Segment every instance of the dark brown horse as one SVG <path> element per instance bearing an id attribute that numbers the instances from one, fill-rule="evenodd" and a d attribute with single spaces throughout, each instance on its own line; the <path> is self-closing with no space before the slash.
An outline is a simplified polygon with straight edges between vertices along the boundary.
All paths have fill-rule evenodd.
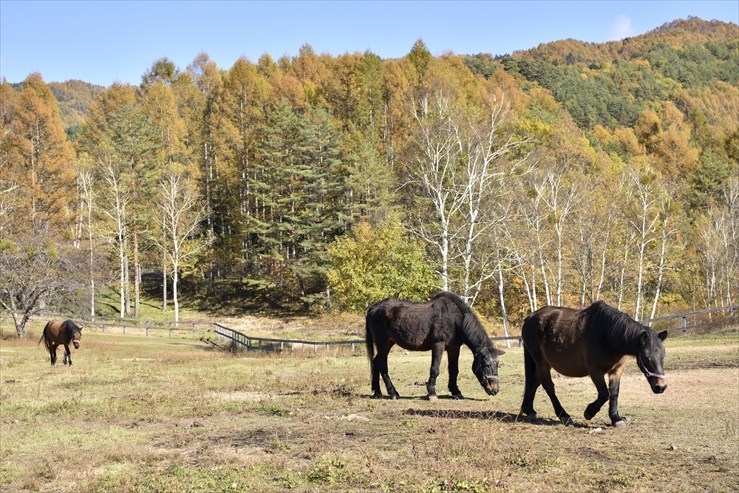
<path id="1" fill-rule="evenodd" d="M 553 405 L 556 415 L 566 425 L 572 424 L 572 420 L 560 403 L 556 395 L 550 372 L 552 368 L 563 375 L 571 377 L 590 377 L 598 390 L 597 399 L 588 405 L 583 416 L 589 421 L 609 399 L 609 416 L 614 426 L 623 425 L 623 418 L 618 415 L 618 398 L 620 381 L 628 356 L 636 356 L 637 364 L 646 377 L 654 393 L 663 393 L 667 386 L 663 365 L 665 350 L 662 342 L 667 336 L 667 331 L 658 333 L 599 300 L 587 308 L 580 310 L 549 306 L 543 307 L 526 318 L 522 330 L 525 364 L 525 391 L 520 413 L 535 420 L 536 414 L 533 405 L 534 397 L 539 385 L 543 386 Z M 607 386 L 605 380 L 605 374 L 610 378 Z"/>
<path id="2" fill-rule="evenodd" d="M 74 345 L 75 349 L 79 348 L 81 340 L 81 327 L 71 320 L 67 320 L 63 322 L 56 320 L 51 320 L 46 325 L 42 333 L 39 343 L 43 340 L 47 349 L 50 353 L 51 365 L 55 365 L 57 358 L 56 350 L 59 345 L 64 345 L 65 351 L 63 361 L 65 365 L 72 365 L 71 352 L 69 346 L 70 342 Z"/>
<path id="3" fill-rule="evenodd" d="M 382 397 L 378 376 L 382 375 L 389 396 L 394 399 L 400 397 L 389 378 L 387 365 L 388 353 L 394 344 L 411 351 L 432 351 L 432 361 L 429 379 L 426 386 L 429 400 L 436 400 L 435 382 L 440 370 L 441 359 L 444 351 L 448 353 L 449 387 L 453 397 L 461 399 L 463 395 L 457 386 L 458 362 L 461 345 L 467 345 L 474 354 L 473 371 L 485 391 L 490 395 L 494 395 L 499 391 L 498 376 L 498 356 L 505 353 L 496 349 L 480 322 L 467 304 L 457 295 L 447 292 L 441 292 L 428 302 L 419 303 L 393 298 L 382 300 L 369 308 L 366 318 L 366 344 L 372 372 L 372 398 Z M 374 355 L 375 345 L 378 351 Z"/>

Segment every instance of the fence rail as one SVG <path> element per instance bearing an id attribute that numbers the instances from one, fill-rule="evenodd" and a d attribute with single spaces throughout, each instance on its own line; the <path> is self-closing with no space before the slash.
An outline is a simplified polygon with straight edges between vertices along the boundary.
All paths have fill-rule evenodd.
<path id="1" fill-rule="evenodd" d="M 736 322 L 739 315 L 739 305 L 730 305 L 726 306 L 680 314 L 669 315 L 641 321 L 642 324 L 652 327 L 655 324 L 659 324 L 673 320 L 680 319 L 680 326 L 668 327 L 660 327 L 661 330 L 666 330 L 669 332 L 676 332 L 680 331 L 683 335 L 687 335 L 688 330 L 692 330 L 710 327 L 713 323 L 720 322 Z M 706 315 L 709 317 L 708 322 L 695 323 L 688 326 L 688 319 L 694 319 Z M 723 313 L 728 312 L 728 317 L 724 317 L 718 321 L 713 320 L 714 313 Z"/>
<path id="2" fill-rule="evenodd" d="M 312 349 L 315 354 L 319 349 L 325 347 L 327 354 L 332 348 L 337 350 L 343 348 L 350 349 L 353 354 L 357 346 L 364 347 L 365 340 L 363 339 L 332 341 L 319 341 L 295 339 L 288 339 L 266 338 L 249 336 L 239 331 L 232 329 L 221 324 L 215 323 L 215 331 L 217 338 L 221 340 L 225 339 L 231 341 L 233 347 L 246 351 L 252 350 L 275 351 L 283 352 L 287 349 L 291 352 L 297 349 L 304 350 Z"/>
<path id="3" fill-rule="evenodd" d="M 147 336 L 159 333 L 160 334 L 166 333 L 167 337 L 187 335 L 194 339 L 212 331 L 213 323 L 200 321 L 190 322 L 180 322 L 157 320 L 98 317 L 94 320 L 77 317 L 73 315 L 50 312 L 44 312 L 29 317 L 29 322 L 45 321 L 51 318 L 64 319 L 73 319 L 87 329 L 93 328 L 104 333 L 117 331 L 123 334 L 132 333 L 143 334 Z M 12 324 L 12 313 L 6 310 L 0 318 L 0 325 Z"/>

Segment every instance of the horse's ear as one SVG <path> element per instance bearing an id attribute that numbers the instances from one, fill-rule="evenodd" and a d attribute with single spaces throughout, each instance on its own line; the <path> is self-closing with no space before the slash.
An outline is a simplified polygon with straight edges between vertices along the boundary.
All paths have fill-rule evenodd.
<path id="1" fill-rule="evenodd" d="M 496 352 L 498 356 L 500 356 L 506 353 L 504 352 L 506 351 L 499 349 L 497 349 L 496 347 Z"/>
<path id="2" fill-rule="evenodd" d="M 648 337 L 648 329 L 641 332 L 638 337 L 641 344 L 646 342 Z"/>
<path id="3" fill-rule="evenodd" d="M 657 334 L 659 339 L 663 341 L 666 339 L 668 335 L 668 331 L 666 330 L 663 331 Z"/>

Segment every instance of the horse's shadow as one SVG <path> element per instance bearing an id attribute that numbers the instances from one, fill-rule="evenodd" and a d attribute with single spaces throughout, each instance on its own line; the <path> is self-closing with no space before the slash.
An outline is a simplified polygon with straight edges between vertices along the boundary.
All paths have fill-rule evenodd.
<path id="1" fill-rule="evenodd" d="M 563 426 L 561 421 L 548 418 L 538 418 L 533 420 L 523 417 L 516 413 L 511 413 L 497 410 L 491 411 L 483 411 L 436 409 L 415 409 L 409 408 L 403 412 L 404 415 L 429 417 L 436 418 L 459 419 L 495 420 L 503 422 L 514 423 L 520 422 L 540 426 Z M 587 424 L 573 423 L 571 426 L 575 428 L 591 428 Z"/>

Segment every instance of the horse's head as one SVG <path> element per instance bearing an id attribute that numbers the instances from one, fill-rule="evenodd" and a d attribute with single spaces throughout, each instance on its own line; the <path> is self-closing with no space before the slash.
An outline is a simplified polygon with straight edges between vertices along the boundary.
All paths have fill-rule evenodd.
<path id="1" fill-rule="evenodd" d="M 66 322 L 67 329 L 70 334 L 70 340 L 76 350 L 80 347 L 81 339 L 81 326 L 79 326 L 70 320 Z"/>
<path id="2" fill-rule="evenodd" d="M 663 363 L 665 353 L 665 349 L 662 343 L 668 335 L 668 331 L 663 331 L 658 333 L 651 329 L 648 328 L 639 335 L 639 345 L 637 355 L 637 364 L 646 377 L 654 393 L 662 393 L 666 390 L 667 386 L 666 378 L 664 374 Z"/>
<path id="3" fill-rule="evenodd" d="M 504 351 L 499 350 L 491 344 L 475 353 L 472 368 L 473 373 L 475 374 L 484 390 L 490 395 L 495 395 L 499 392 L 498 369 L 499 364 L 498 356 L 504 354 Z"/>

